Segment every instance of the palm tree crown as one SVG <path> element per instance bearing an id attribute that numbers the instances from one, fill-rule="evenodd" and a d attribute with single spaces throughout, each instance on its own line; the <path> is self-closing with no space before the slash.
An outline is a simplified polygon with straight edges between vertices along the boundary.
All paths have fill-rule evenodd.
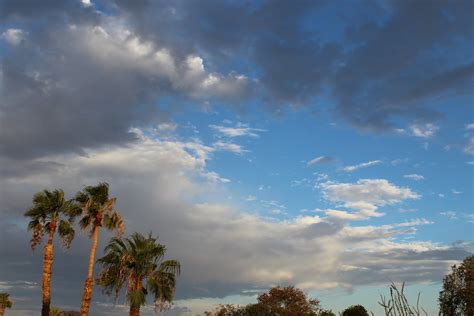
<path id="1" fill-rule="evenodd" d="M 83 216 L 79 222 L 80 227 L 84 230 L 89 229 L 92 235 L 94 228 L 98 226 L 102 227 L 102 226 L 110 230 L 116 229 L 119 235 L 124 231 L 124 224 L 121 216 L 114 208 L 116 200 L 114 197 L 109 197 L 109 185 L 104 182 L 96 186 L 86 186 L 83 191 L 77 193 L 75 200 L 80 203 L 83 211 Z"/>
<path id="2" fill-rule="evenodd" d="M 152 237 L 152 235 L 144 236 L 139 233 L 134 233 L 130 238 L 113 238 L 106 247 L 104 256 L 97 261 L 103 265 L 103 271 L 99 274 L 98 283 L 108 295 L 114 293 L 117 298 L 123 286 L 127 284 L 127 293 L 126 298 L 131 307 L 131 314 L 138 315 L 138 312 L 132 314 L 132 308 L 139 311 L 139 307 L 146 304 L 146 294 L 150 292 L 154 295 L 154 301 L 158 306 L 164 302 L 172 302 L 176 284 L 176 277 L 180 272 L 180 263 L 175 260 L 170 260 L 162 261 L 166 250 L 165 246 L 157 243 L 157 238 Z M 146 285 L 141 284 L 146 279 Z"/>
<path id="3" fill-rule="evenodd" d="M 11 300 L 9 298 L 10 295 L 7 293 L 0 293 L 0 308 L 12 308 L 13 304 Z"/>
<path id="4" fill-rule="evenodd" d="M 80 209 L 73 201 L 65 199 L 63 190 L 57 190 L 51 191 L 45 190 L 34 195 L 33 200 L 33 205 L 24 215 L 32 220 L 28 223 L 28 229 L 33 231 L 33 235 L 31 241 L 31 248 L 34 250 L 37 245 L 40 244 L 44 235 L 57 232 L 64 245 L 69 247 L 74 237 L 75 233 L 71 223 L 74 217 L 80 213 Z"/>

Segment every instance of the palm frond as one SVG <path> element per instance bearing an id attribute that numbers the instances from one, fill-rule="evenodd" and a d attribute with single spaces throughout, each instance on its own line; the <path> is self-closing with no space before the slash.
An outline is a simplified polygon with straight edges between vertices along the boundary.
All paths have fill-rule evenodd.
<path id="1" fill-rule="evenodd" d="M 64 220 L 60 220 L 58 227 L 58 233 L 63 244 L 66 248 L 69 248 L 73 239 L 74 239 L 75 233 L 75 232 L 71 224 L 71 222 Z"/>

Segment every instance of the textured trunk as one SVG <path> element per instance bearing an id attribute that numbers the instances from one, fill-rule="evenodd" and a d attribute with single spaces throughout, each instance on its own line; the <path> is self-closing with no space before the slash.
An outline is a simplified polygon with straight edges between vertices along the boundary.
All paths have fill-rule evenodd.
<path id="1" fill-rule="evenodd" d="M 52 270 L 53 258 L 53 239 L 55 231 L 56 225 L 56 220 L 57 219 L 53 218 L 50 223 L 48 240 L 45 246 L 44 251 L 43 273 L 42 276 L 42 316 L 49 316 L 50 312 L 50 304 L 51 298 L 50 287 Z"/>
<path id="2" fill-rule="evenodd" d="M 1 306 L 0 307 L 0 316 L 4 316 L 5 307 Z"/>
<path id="3" fill-rule="evenodd" d="M 93 274 L 93 270 L 95 261 L 95 257 L 97 246 L 99 235 L 99 226 L 95 225 L 93 233 L 93 242 L 90 254 L 88 269 L 88 274 L 84 286 L 83 296 L 81 306 L 81 316 L 87 316 L 89 313 L 90 304 L 92 296 L 93 289 L 94 283 Z"/>
<path id="4" fill-rule="evenodd" d="M 130 308 L 130 316 L 139 316 L 140 314 L 140 305 L 131 305 Z M 142 286 L 141 281 L 137 276 L 135 279 L 135 291 L 142 290 Z"/>
<path id="5" fill-rule="evenodd" d="M 133 316 L 139 316 L 140 314 L 140 306 L 131 306 L 130 309 L 130 314 L 128 315 Z"/>

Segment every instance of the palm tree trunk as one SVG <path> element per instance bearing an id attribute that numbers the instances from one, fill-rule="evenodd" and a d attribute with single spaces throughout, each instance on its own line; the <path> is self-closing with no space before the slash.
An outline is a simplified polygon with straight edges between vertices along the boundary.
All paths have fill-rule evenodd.
<path id="1" fill-rule="evenodd" d="M 0 306 L 0 316 L 4 316 L 5 307 L 4 306 Z"/>
<path id="2" fill-rule="evenodd" d="M 95 256 L 98 242 L 99 234 L 99 225 L 95 225 L 93 233 L 93 242 L 90 254 L 88 269 L 88 273 L 87 278 L 85 282 L 82 301 L 81 306 L 81 316 L 87 316 L 89 312 L 93 289 L 94 283 L 93 275 L 93 271 L 95 260 Z"/>
<path id="3" fill-rule="evenodd" d="M 135 305 L 131 304 L 130 309 L 130 316 L 139 316 L 140 314 L 140 304 Z M 135 291 L 143 290 L 142 289 L 142 285 L 141 280 L 137 277 L 136 276 L 135 283 Z"/>
<path id="4" fill-rule="evenodd" d="M 130 314 L 128 315 L 133 316 L 139 316 L 140 314 L 140 306 L 131 306 L 130 309 Z"/>
<path id="5" fill-rule="evenodd" d="M 53 241 L 56 225 L 56 220 L 57 219 L 53 218 L 50 223 L 49 228 L 49 234 L 47 244 L 45 245 L 44 252 L 43 272 L 42 277 L 42 316 L 49 316 L 50 310 L 51 295 L 50 288 L 52 270 L 53 258 Z"/>

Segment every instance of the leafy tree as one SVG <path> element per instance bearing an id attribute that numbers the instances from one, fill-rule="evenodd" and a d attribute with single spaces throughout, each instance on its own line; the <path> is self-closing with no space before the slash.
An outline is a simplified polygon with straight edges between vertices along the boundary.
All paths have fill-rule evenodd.
<path id="1" fill-rule="evenodd" d="M 331 311 L 333 310 L 322 310 L 319 314 L 318 316 L 335 316 L 337 315 L 333 312 Z"/>
<path id="2" fill-rule="evenodd" d="M 292 286 L 284 287 L 278 287 L 273 288 L 267 293 L 260 294 L 258 297 L 258 302 L 254 308 L 259 308 L 264 314 L 268 312 L 272 315 L 290 316 L 290 315 L 313 316 L 317 316 L 320 310 L 319 300 L 313 299 L 308 299 L 306 295 L 303 291 Z"/>
<path id="3" fill-rule="evenodd" d="M 369 315 L 366 309 L 361 305 L 354 305 L 347 308 L 343 311 L 342 316 L 369 316 Z"/>
<path id="4" fill-rule="evenodd" d="M 122 218 L 118 212 L 114 209 L 116 198 L 109 196 L 109 187 L 107 183 L 100 183 L 96 186 L 86 186 L 82 192 L 77 193 L 75 199 L 81 206 L 83 216 L 79 223 L 81 229 L 90 231 L 90 236 L 93 240 L 92 246 L 90 252 L 87 277 L 84 285 L 83 296 L 81 304 L 81 316 L 88 316 L 90 305 L 94 285 L 93 272 L 95 260 L 95 256 L 99 237 L 99 231 L 102 226 L 109 230 L 115 230 L 120 237 L 124 230 L 124 224 Z"/>
<path id="5" fill-rule="evenodd" d="M 322 310 L 317 299 L 308 299 L 306 295 L 303 291 L 292 286 L 286 287 L 275 287 L 269 290 L 268 293 L 263 293 L 258 296 L 258 302 L 254 304 L 249 304 L 242 307 L 229 304 L 225 305 L 221 305 L 213 312 L 205 312 L 206 316 L 286 316 L 291 316 L 295 315 L 304 316 L 336 316 L 331 310 Z"/>
<path id="6" fill-rule="evenodd" d="M 53 242 L 56 231 L 65 247 L 69 248 L 75 233 L 71 223 L 74 217 L 80 213 L 80 209 L 73 201 L 64 199 L 64 192 L 60 190 L 51 191 L 45 190 L 34 195 L 33 200 L 33 205 L 24 215 L 32 220 L 28 223 L 28 230 L 34 231 L 31 241 L 31 245 L 32 251 L 41 242 L 44 235 L 48 235 L 48 239 L 44 249 L 44 254 L 42 280 L 42 316 L 49 316 L 50 310 L 50 288 L 53 260 Z"/>
<path id="7" fill-rule="evenodd" d="M 12 301 L 9 298 L 9 294 L 7 293 L 0 293 L 0 316 L 3 316 L 5 312 L 5 308 L 7 308 L 11 309 L 13 305 Z"/>
<path id="8" fill-rule="evenodd" d="M 139 233 L 134 233 L 128 238 L 113 238 L 105 248 L 105 255 L 97 261 L 104 267 L 98 278 L 98 283 L 108 295 L 114 293 L 116 300 L 122 288 L 126 285 L 127 291 L 126 299 L 130 306 L 130 315 L 135 316 L 139 315 L 141 306 L 146 304 L 146 295 L 151 292 L 154 296 L 154 302 L 158 307 L 163 303 L 168 302 L 172 302 L 176 285 L 176 277 L 180 272 L 180 263 L 175 260 L 170 260 L 162 261 L 166 250 L 165 246 L 157 243 L 157 238 L 152 237 L 152 235 L 144 236 Z M 146 281 L 145 285 L 142 284 Z"/>
<path id="9" fill-rule="evenodd" d="M 440 314 L 447 316 L 474 315 L 474 256 L 469 256 L 463 260 L 463 261 L 459 266 L 453 265 L 451 273 L 445 276 L 443 280 L 443 288 L 439 295 Z"/>

